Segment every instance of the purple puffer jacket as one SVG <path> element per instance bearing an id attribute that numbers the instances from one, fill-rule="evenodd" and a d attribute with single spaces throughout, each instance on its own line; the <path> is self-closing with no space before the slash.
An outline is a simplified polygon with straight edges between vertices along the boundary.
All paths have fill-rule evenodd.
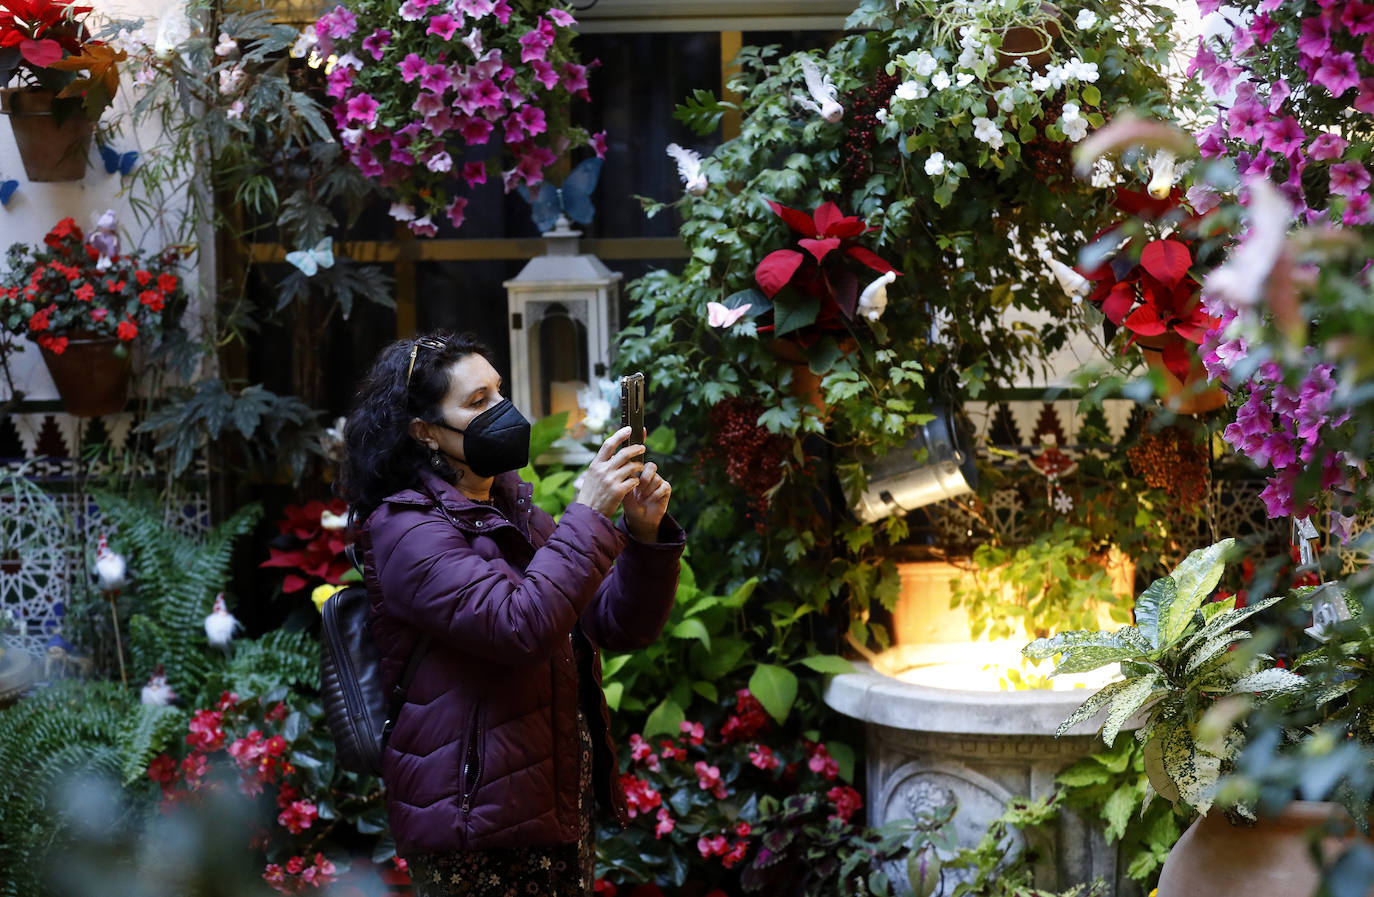
<path id="1" fill-rule="evenodd" d="M 431 643 L 412 681 L 382 761 L 391 829 L 400 855 L 575 842 L 579 836 L 577 721 L 579 690 L 595 747 L 597 801 L 625 819 L 596 648 L 621 651 L 643 647 L 658 636 L 671 611 L 685 538 L 678 524 L 665 516 L 657 544 L 640 543 L 589 506 L 573 502 L 558 523 L 531 503 L 532 487 L 513 472 L 499 476 L 491 489 L 496 508 L 473 502 L 439 478 L 426 475 L 423 488 L 398 491 L 368 517 L 361 535 L 374 632 L 389 685 L 399 680 L 423 630 L 431 634 Z M 591 642 L 586 669 L 576 670 L 573 637 Z"/>

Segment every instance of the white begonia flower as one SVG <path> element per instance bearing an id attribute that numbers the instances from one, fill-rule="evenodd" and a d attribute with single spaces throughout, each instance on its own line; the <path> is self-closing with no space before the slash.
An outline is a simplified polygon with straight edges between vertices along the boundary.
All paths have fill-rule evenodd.
<path id="1" fill-rule="evenodd" d="M 242 85 L 246 77 L 246 72 L 241 66 L 235 65 L 219 72 L 219 90 L 222 95 L 228 95 L 237 91 Z"/>
<path id="2" fill-rule="evenodd" d="M 317 43 L 318 39 L 313 24 L 303 29 L 288 52 L 292 58 L 305 58 Z"/>
<path id="3" fill-rule="evenodd" d="M 228 57 L 238 50 L 238 46 L 235 40 L 226 33 L 221 32 L 218 37 L 218 42 L 214 49 L 215 55 L 222 57 Z"/>
<path id="4" fill-rule="evenodd" d="M 932 88 L 938 91 L 948 88 L 951 84 L 951 80 L 947 72 L 942 69 L 935 72 L 931 77 L 930 82 Z"/>
<path id="5" fill-rule="evenodd" d="M 228 119 L 241 120 L 245 108 L 243 100 L 239 99 L 234 101 L 226 111 L 226 116 Z"/>
<path id="6" fill-rule="evenodd" d="M 904 100 L 913 100 L 918 98 L 919 92 L 925 86 L 913 80 L 907 80 L 898 85 L 894 92 L 895 97 Z"/>
<path id="7" fill-rule="evenodd" d="M 1014 89 L 1008 85 L 994 92 L 994 97 L 1000 110 L 1004 112 L 1010 112 L 1015 108 Z"/>
<path id="8" fill-rule="evenodd" d="M 929 77 L 936 71 L 939 66 L 934 56 L 925 50 L 922 50 L 917 53 L 914 64 L 912 67 L 915 73 L 922 77 Z"/>
<path id="9" fill-rule="evenodd" d="M 933 177 L 944 173 L 946 167 L 945 162 L 945 158 L 942 152 L 934 152 L 926 161 L 924 165 L 924 170 L 926 174 Z"/>
<path id="10" fill-rule="evenodd" d="M 977 116 L 973 120 L 975 138 L 987 144 L 994 149 L 1000 149 L 1004 143 L 1004 138 L 1000 128 L 995 122 L 985 116 Z"/>
<path id="11" fill-rule="evenodd" d="M 1092 28 L 1097 23 L 1097 15 L 1089 9 L 1084 9 L 1079 11 L 1075 20 L 1075 24 L 1078 29 L 1083 30 Z"/>
<path id="12" fill-rule="evenodd" d="M 957 87 L 962 88 L 967 86 L 975 80 L 975 76 L 973 74 L 965 72 L 959 72 L 955 78 L 955 83 Z"/>

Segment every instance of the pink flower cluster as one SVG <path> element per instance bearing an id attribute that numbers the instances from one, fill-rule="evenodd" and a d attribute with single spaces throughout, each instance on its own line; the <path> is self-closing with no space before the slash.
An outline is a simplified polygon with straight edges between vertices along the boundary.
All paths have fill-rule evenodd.
<path id="1" fill-rule="evenodd" d="M 710 836 L 704 835 L 697 840 L 697 847 L 700 855 L 705 858 L 719 856 L 724 867 L 728 869 L 739 863 L 748 853 L 750 843 L 748 839 L 752 829 L 747 822 L 741 821 L 735 825 L 734 833 L 738 839 L 731 843 L 727 835 L 723 833 Z"/>
<path id="2" fill-rule="evenodd" d="M 839 785 L 826 792 L 827 797 L 835 807 L 835 813 L 831 814 L 829 818 L 838 820 L 844 823 L 848 823 L 852 815 L 864 805 L 861 795 L 852 787 L 845 785 Z"/>
<path id="3" fill-rule="evenodd" d="M 661 796 L 649 783 L 630 773 L 625 773 L 620 775 L 620 784 L 625 795 L 628 816 L 632 818 L 660 806 L 662 801 Z"/>
<path id="4" fill-rule="evenodd" d="M 1370 173 L 1361 160 L 1369 146 L 1353 143 L 1321 126 L 1352 108 L 1356 113 L 1374 114 L 1374 4 L 1364 2 L 1240 0 L 1241 15 L 1228 36 L 1201 40 L 1188 74 L 1197 76 L 1218 96 L 1234 95 L 1234 100 L 1200 136 L 1200 150 L 1205 158 L 1233 154 L 1242 177 L 1270 177 L 1308 223 L 1337 219 L 1349 227 L 1374 223 Z M 1251 80 L 1254 72 L 1271 70 L 1274 58 L 1294 59 L 1305 83 L 1289 83 L 1283 76 L 1269 82 Z M 1218 3 L 1207 0 L 1198 4 L 1204 13 L 1217 11 Z"/>
<path id="5" fill-rule="evenodd" d="M 539 184 L 562 152 L 591 142 L 600 156 L 604 153 L 604 134 L 599 141 L 578 130 L 554 134 L 541 104 L 563 104 L 572 96 L 588 99 L 587 68 L 558 46 L 560 31 L 576 23 L 571 15 L 555 6 L 532 19 L 505 0 L 405 0 L 396 16 L 386 4 L 357 0 L 353 10 L 340 5 L 322 15 L 314 25 L 320 53 L 336 53 L 337 62 L 327 77 L 327 93 L 337 101 L 332 110 L 342 144 L 354 166 L 396 194 L 391 214 L 422 237 L 437 234 L 436 215 L 445 215 L 454 227 L 462 226 L 468 198 L 453 192 L 453 173 L 460 172 L 469 188 L 486 182 L 489 163 L 462 160 L 464 148 L 486 145 L 496 137 L 505 152 L 498 158 L 504 190 Z"/>
<path id="6" fill-rule="evenodd" d="M 262 877 L 276 890 L 281 893 L 298 893 L 307 885 L 317 888 L 334 882 L 337 878 L 335 865 L 322 854 L 317 852 L 312 862 L 308 863 L 302 856 L 293 856 L 283 865 L 268 863 Z"/>
<path id="7" fill-rule="evenodd" d="M 750 740 L 769 725 L 769 719 L 766 712 L 758 700 L 746 689 L 741 689 L 736 692 L 736 713 L 728 717 L 721 729 L 721 740 L 726 743 Z"/>

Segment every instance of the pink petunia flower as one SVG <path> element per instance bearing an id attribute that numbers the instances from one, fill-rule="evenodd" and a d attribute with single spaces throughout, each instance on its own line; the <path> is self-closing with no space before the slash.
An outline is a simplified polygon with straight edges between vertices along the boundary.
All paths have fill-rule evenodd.
<path id="1" fill-rule="evenodd" d="M 348 120 L 369 124 L 373 123 L 376 118 L 376 111 L 379 105 L 368 93 L 361 93 L 349 99 L 346 107 Z"/>
<path id="2" fill-rule="evenodd" d="M 606 139 L 606 132 L 602 131 L 592 136 L 592 146 L 598 158 L 604 159 L 607 148 Z"/>
<path id="3" fill-rule="evenodd" d="M 466 15 L 476 19 L 480 19 L 492 13 L 496 5 L 494 0 L 457 0 L 457 9 Z"/>
<path id="4" fill-rule="evenodd" d="M 441 151 L 434 153 L 427 158 L 425 164 L 427 169 L 432 172 L 441 173 L 451 171 L 453 164 L 453 160 L 449 153 L 441 150 Z"/>
<path id="5" fill-rule="evenodd" d="M 1262 139 L 1267 117 L 1264 109 L 1258 102 L 1246 101 L 1235 103 L 1227 113 L 1227 126 L 1229 136 L 1251 144 L 1258 144 Z"/>
<path id="6" fill-rule="evenodd" d="M 432 237 L 436 235 L 438 231 L 437 225 L 434 224 L 429 216 L 424 216 L 408 223 L 409 229 L 418 236 Z"/>
<path id="7" fill-rule="evenodd" d="M 1359 161 L 1352 160 L 1331 165 L 1330 174 L 1329 189 L 1332 193 L 1350 197 L 1355 196 L 1368 190 L 1371 182 L 1371 175 Z"/>
<path id="8" fill-rule="evenodd" d="M 439 95 L 422 89 L 418 95 L 416 100 L 412 107 L 413 110 L 423 116 L 428 116 L 448 108 L 446 101 Z"/>
<path id="9" fill-rule="evenodd" d="M 548 9 L 547 16 L 555 24 L 562 27 L 569 27 L 576 24 L 576 20 L 572 15 L 561 9 L 555 8 Z"/>
<path id="10" fill-rule="evenodd" d="M 1310 158 L 1319 161 L 1337 159 L 1343 156 L 1348 146 L 1348 142 L 1338 135 L 1330 133 L 1322 133 L 1313 140 L 1307 151 Z"/>
<path id="11" fill-rule="evenodd" d="M 1371 196 L 1367 193 L 1360 194 L 1350 197 L 1342 214 L 1342 223 L 1351 227 L 1369 224 L 1374 221 L 1374 205 L 1371 205 Z"/>
<path id="12" fill-rule="evenodd" d="M 1278 29 L 1278 24 L 1266 13 L 1259 13 L 1250 21 L 1250 32 L 1255 41 L 1260 44 L 1268 44 Z"/>
<path id="13" fill-rule="evenodd" d="M 1327 88 L 1333 97 L 1340 97 L 1348 90 L 1359 85 L 1360 80 L 1353 53 L 1348 51 L 1325 56 L 1313 76 L 1313 81 Z"/>
<path id="14" fill-rule="evenodd" d="M 357 29 L 357 22 L 356 15 L 341 5 L 337 5 L 334 9 L 322 16 L 316 23 L 316 32 L 319 37 L 329 39 L 345 39 L 352 35 Z"/>
<path id="15" fill-rule="evenodd" d="M 386 29 L 377 29 L 361 42 L 364 50 L 370 53 L 375 61 L 380 61 L 384 54 L 384 49 L 391 42 L 392 32 Z"/>
<path id="16" fill-rule="evenodd" d="M 487 143 L 493 130 L 492 123 L 480 118 L 471 118 L 463 122 L 460 128 L 460 133 L 465 143 L 469 145 L 482 145 Z"/>
<path id="17" fill-rule="evenodd" d="M 408 83 L 414 80 L 422 74 L 427 64 L 424 59 L 414 53 L 409 53 L 399 65 L 400 74 L 403 82 Z"/>
<path id="18" fill-rule="evenodd" d="M 450 40 L 462 23 L 448 13 L 442 13 L 431 18 L 425 34 L 430 35 L 436 35 L 446 41 Z"/>
<path id="19" fill-rule="evenodd" d="M 554 40 L 554 27 L 547 19 L 541 18 L 537 27 L 527 32 L 518 39 L 522 49 L 521 58 L 521 63 L 527 63 L 537 60 L 543 61 Z"/>
<path id="20" fill-rule="evenodd" d="M 522 108 L 516 112 L 514 116 L 526 133 L 530 136 L 535 136 L 546 131 L 547 127 L 544 111 L 539 107 L 530 105 Z"/>
<path id="21" fill-rule="evenodd" d="M 464 222 L 465 218 L 465 210 L 469 199 L 460 196 L 454 198 L 446 210 L 446 215 L 454 228 L 460 228 Z"/>
<path id="22" fill-rule="evenodd" d="M 431 64 L 425 66 L 421 75 L 420 83 L 421 89 L 432 91 L 437 94 L 442 94 L 453 85 L 453 78 L 447 66 L 440 64 Z"/>
<path id="23" fill-rule="evenodd" d="M 497 19 L 500 24 L 504 25 L 508 24 L 513 11 L 506 0 L 497 0 L 492 9 L 492 15 Z"/>
<path id="24" fill-rule="evenodd" d="M 1358 91 L 1353 103 L 1356 109 L 1367 114 L 1374 114 L 1374 77 L 1360 79 L 1358 86 Z"/>
<path id="25" fill-rule="evenodd" d="M 570 62 L 564 64 L 561 84 L 564 89 L 571 94 L 575 94 L 588 90 L 588 84 L 586 76 L 586 66 Z"/>
<path id="26" fill-rule="evenodd" d="M 544 60 L 533 60 L 530 64 L 531 69 L 535 72 L 535 77 L 546 89 L 551 90 L 559 83 L 560 78 L 552 64 Z"/>
<path id="27" fill-rule="evenodd" d="M 1356 1 L 1346 4 L 1341 16 L 1342 23 L 1353 37 L 1374 33 L 1374 4 L 1365 3 Z"/>
<path id="28" fill-rule="evenodd" d="M 1271 114 L 1277 114 L 1281 108 L 1284 102 L 1288 99 L 1291 94 L 1291 89 L 1284 78 L 1278 78 L 1270 87 L 1268 105 L 1268 109 Z"/>
<path id="29" fill-rule="evenodd" d="M 1311 16 L 1304 20 L 1301 29 L 1296 45 L 1301 54 L 1316 59 L 1320 59 L 1329 51 L 1331 46 L 1330 23 L 1326 16 Z"/>
<path id="30" fill-rule="evenodd" d="M 1266 124 L 1263 145 L 1269 151 L 1285 157 L 1292 157 L 1302 149 L 1306 134 L 1294 117 L 1288 116 L 1281 119 L 1272 120 Z"/>

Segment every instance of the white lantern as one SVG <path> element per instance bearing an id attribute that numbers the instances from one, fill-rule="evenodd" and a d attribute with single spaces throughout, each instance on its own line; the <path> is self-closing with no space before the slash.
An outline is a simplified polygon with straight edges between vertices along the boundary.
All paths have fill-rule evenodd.
<path id="1" fill-rule="evenodd" d="M 567 410 L 569 436 L 583 434 L 578 393 L 607 375 L 612 357 L 613 337 L 618 325 L 620 284 L 624 275 L 609 269 L 596 255 L 579 253 L 579 231 L 571 230 L 569 220 L 560 216 L 553 230 L 545 233 L 546 254 L 533 258 L 516 277 L 503 283 L 508 293 L 512 387 L 509 394 L 520 410 L 533 420 Z M 590 457 L 590 453 L 559 445 L 561 458 L 570 461 Z"/>

